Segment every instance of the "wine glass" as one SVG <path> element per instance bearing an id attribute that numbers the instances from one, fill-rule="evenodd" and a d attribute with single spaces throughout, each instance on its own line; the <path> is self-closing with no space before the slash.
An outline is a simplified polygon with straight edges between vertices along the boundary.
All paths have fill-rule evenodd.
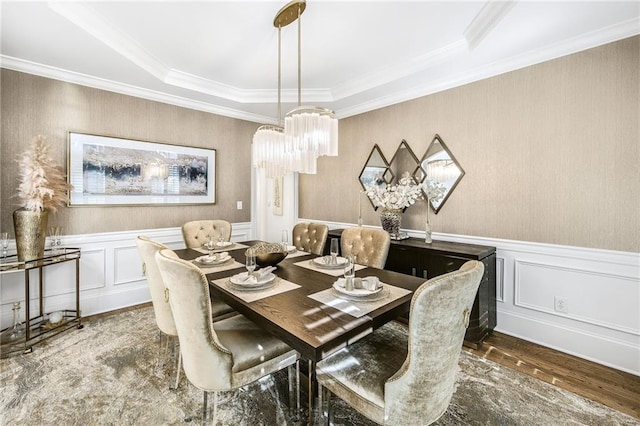
<path id="1" fill-rule="evenodd" d="M 248 250 L 245 257 L 246 257 L 246 268 L 248 272 L 248 277 L 252 276 L 254 271 L 256 267 L 256 260 L 255 255 L 252 250 Z"/>
<path id="2" fill-rule="evenodd" d="M 347 255 L 344 269 L 345 287 L 346 291 L 353 291 L 354 287 L 355 265 L 355 260 L 353 255 Z"/>
<path id="3" fill-rule="evenodd" d="M 55 238 L 56 246 L 58 250 L 62 250 L 63 249 L 62 244 L 62 236 L 64 233 L 64 228 L 62 227 L 57 227 L 56 236 Z"/>
<path id="4" fill-rule="evenodd" d="M 57 247 L 58 239 L 59 228 L 57 227 L 49 227 L 48 231 L 49 237 L 50 248 L 52 251 L 56 251 Z"/>
<path id="5" fill-rule="evenodd" d="M 286 229 L 282 231 L 282 242 L 283 250 L 286 251 L 287 251 L 288 247 L 288 229 L 287 231 Z"/>
<path id="6" fill-rule="evenodd" d="M 2 258 L 4 258 L 7 256 L 9 240 L 8 242 L 8 234 L 7 232 L 3 232 L 1 233 L 0 234 L 0 243 L 2 251 Z"/>
<path id="7" fill-rule="evenodd" d="M 337 264 L 337 257 L 339 253 L 339 240 L 336 238 L 332 238 L 331 241 L 330 246 L 331 264 Z"/>
<path id="8" fill-rule="evenodd" d="M 214 238 L 211 236 L 207 236 L 206 239 L 204 246 L 208 250 L 208 254 L 209 258 L 214 256 L 215 244 Z"/>

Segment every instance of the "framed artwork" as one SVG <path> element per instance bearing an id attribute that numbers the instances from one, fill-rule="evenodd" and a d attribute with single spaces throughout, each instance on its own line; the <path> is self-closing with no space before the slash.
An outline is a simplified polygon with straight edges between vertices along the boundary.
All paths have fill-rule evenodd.
<path id="1" fill-rule="evenodd" d="M 284 180 L 282 176 L 274 178 L 274 186 L 273 215 L 283 216 L 283 188 Z"/>
<path id="2" fill-rule="evenodd" d="M 68 136 L 68 179 L 73 188 L 70 194 L 69 206 L 102 205 L 118 206 L 129 205 L 202 204 L 214 204 L 216 199 L 216 150 L 206 149 L 71 132 Z"/>

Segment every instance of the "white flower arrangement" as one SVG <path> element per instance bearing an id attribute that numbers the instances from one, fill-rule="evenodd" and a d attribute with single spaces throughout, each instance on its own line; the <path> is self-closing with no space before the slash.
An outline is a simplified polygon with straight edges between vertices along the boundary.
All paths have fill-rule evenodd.
<path id="1" fill-rule="evenodd" d="M 426 177 L 422 184 L 422 189 L 427 198 L 427 202 L 431 201 L 434 203 L 438 203 L 444 196 L 446 191 L 446 187 L 442 183 L 434 181 Z"/>
<path id="2" fill-rule="evenodd" d="M 369 185 L 366 189 L 366 193 L 376 207 L 381 207 L 389 209 L 404 209 L 414 204 L 417 199 L 421 198 L 422 194 L 420 186 L 415 184 L 413 180 L 409 177 L 402 177 L 396 185 L 389 185 L 385 184 L 379 185 Z"/>
<path id="3" fill-rule="evenodd" d="M 68 192 L 71 187 L 67 182 L 62 167 L 53 165 L 53 161 L 49 154 L 49 149 L 44 136 L 38 134 L 33 140 L 28 149 L 17 158 L 20 172 L 17 196 L 21 208 L 32 211 L 43 211 L 47 209 L 55 212 L 57 208 L 65 205 L 68 198 Z"/>

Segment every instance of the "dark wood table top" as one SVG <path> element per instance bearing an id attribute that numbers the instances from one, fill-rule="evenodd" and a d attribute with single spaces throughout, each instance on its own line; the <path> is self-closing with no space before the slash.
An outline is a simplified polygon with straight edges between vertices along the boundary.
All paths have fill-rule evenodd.
<path id="1" fill-rule="evenodd" d="M 298 266 L 294 264 L 318 256 L 310 255 L 283 259 L 274 272 L 280 278 L 302 286 L 298 288 L 252 302 L 246 302 L 214 284 L 209 284 L 213 297 L 218 296 L 225 302 L 270 333 L 284 341 L 299 352 L 305 359 L 316 362 L 397 317 L 409 311 L 412 294 L 425 280 L 405 274 L 372 268 L 366 268 L 356 272 L 356 277 L 376 276 L 383 282 L 410 290 L 410 293 L 383 306 L 359 318 L 355 317 L 310 298 L 308 295 L 330 288 L 337 277 Z M 207 274 L 209 281 L 231 276 L 246 269 L 242 268 Z M 176 250 L 176 254 L 182 259 L 191 260 L 203 254 L 193 249 Z M 231 250 L 228 254 L 244 265 L 244 249 Z M 250 247 L 258 241 L 241 242 Z"/>

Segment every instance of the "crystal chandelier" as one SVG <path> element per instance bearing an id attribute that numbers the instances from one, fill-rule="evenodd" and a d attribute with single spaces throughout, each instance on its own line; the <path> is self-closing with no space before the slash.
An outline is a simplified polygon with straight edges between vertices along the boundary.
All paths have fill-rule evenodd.
<path id="1" fill-rule="evenodd" d="M 290 167 L 287 167 L 286 161 L 284 129 L 281 125 L 261 125 L 253 136 L 252 161 L 254 167 L 264 168 L 266 177 L 271 178 L 282 176 L 290 171 Z M 281 27 L 277 25 L 278 31 L 278 111 L 277 110 L 279 124 L 281 120 Z"/>
<path id="2" fill-rule="evenodd" d="M 305 0 L 293 0 L 279 12 L 274 23 L 279 20 L 286 20 L 287 24 L 296 20 L 298 21 L 298 106 L 286 114 L 284 127 L 285 139 L 285 151 L 294 155 L 294 170 L 301 173 L 316 174 L 316 159 L 321 156 L 338 156 L 338 121 L 334 116 L 333 111 L 321 107 L 309 106 L 301 106 L 301 16 L 306 7 Z"/>
<path id="3" fill-rule="evenodd" d="M 277 14 L 273 23 L 278 30 L 278 126 L 270 125 L 263 125 L 258 128 L 253 138 L 253 153 L 252 160 L 254 167 L 264 168 L 267 178 L 282 176 L 287 173 L 294 172 L 313 174 L 317 173 L 317 157 L 322 156 L 338 156 L 338 124 L 333 112 L 325 108 L 310 106 L 301 106 L 301 48 L 300 44 L 301 32 L 300 18 L 306 7 L 305 0 L 293 0 L 282 8 Z M 298 107 L 286 114 L 284 128 L 280 125 L 281 119 L 281 28 L 297 20 L 298 22 Z"/>

